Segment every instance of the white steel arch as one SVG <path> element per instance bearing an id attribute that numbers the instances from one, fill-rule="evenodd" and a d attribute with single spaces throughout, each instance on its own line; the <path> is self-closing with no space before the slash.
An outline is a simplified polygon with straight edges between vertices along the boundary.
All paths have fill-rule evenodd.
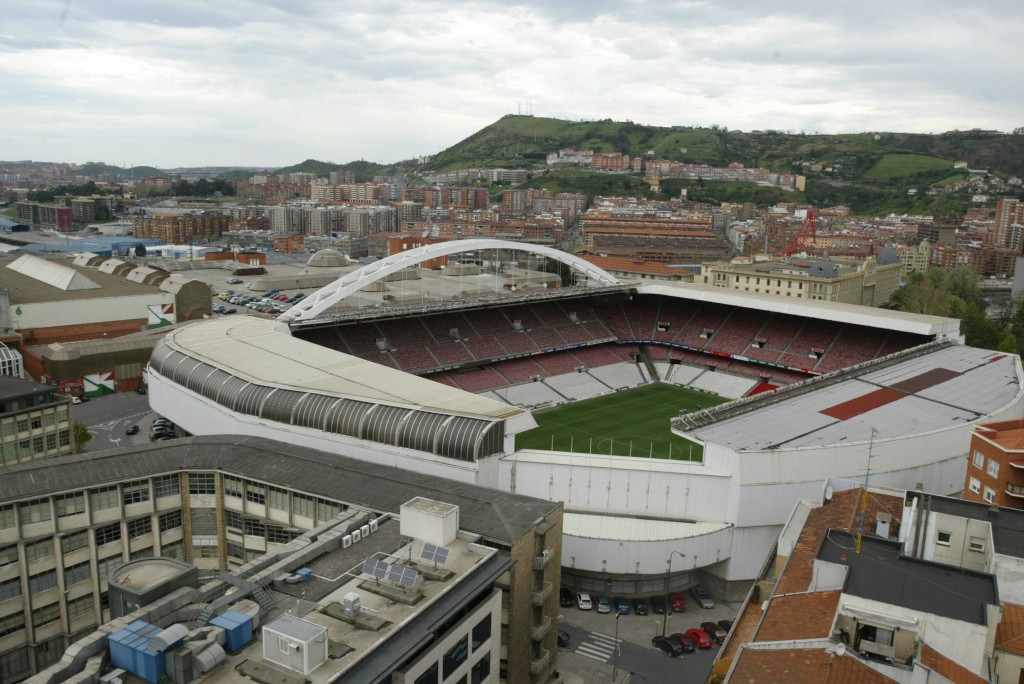
<path id="1" fill-rule="evenodd" d="M 391 274 L 430 259 L 471 251 L 500 249 L 523 251 L 554 259 L 584 273 L 588 284 L 605 285 L 619 285 L 620 281 L 606 271 L 576 256 L 546 246 L 492 239 L 468 239 L 437 243 L 399 253 L 367 265 L 342 277 L 312 294 L 278 317 L 279 321 L 288 322 L 312 319 L 346 297 Z"/>

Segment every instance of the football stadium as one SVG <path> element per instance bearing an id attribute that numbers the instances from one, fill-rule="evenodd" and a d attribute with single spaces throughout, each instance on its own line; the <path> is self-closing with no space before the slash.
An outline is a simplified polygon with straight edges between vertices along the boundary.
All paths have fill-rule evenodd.
<path id="1" fill-rule="evenodd" d="M 1022 375 L 1019 357 L 963 346 L 958 320 L 680 283 L 624 283 L 571 255 L 525 244 L 466 240 L 411 250 L 345 275 L 275 321 L 245 316 L 212 319 L 173 330 L 154 351 L 148 372 L 152 407 L 194 435 L 229 433 L 266 437 L 454 480 L 564 502 L 563 583 L 575 589 L 626 595 L 661 594 L 701 582 L 726 599 L 743 597 L 799 498 L 818 498 L 826 477 L 865 479 L 880 485 L 950 494 L 962 488 L 972 424 L 1022 416 Z M 517 274 L 536 259 L 556 260 L 573 274 L 566 287 L 517 288 L 518 275 L 500 296 L 463 296 L 390 306 L 387 283 L 431 260 L 449 258 L 449 273 L 463 254 L 498 248 L 519 250 Z"/>

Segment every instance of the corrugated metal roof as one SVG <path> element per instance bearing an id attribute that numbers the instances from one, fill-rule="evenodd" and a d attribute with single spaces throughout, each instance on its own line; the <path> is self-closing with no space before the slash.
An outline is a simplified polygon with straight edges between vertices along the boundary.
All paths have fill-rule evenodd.
<path id="1" fill-rule="evenodd" d="M 101 288 L 102 287 L 80 272 L 75 269 L 52 260 L 45 259 L 29 254 L 24 254 L 8 265 L 7 268 L 40 282 L 63 291 L 75 291 Z"/>
<path id="2" fill-rule="evenodd" d="M 337 445 L 335 454 L 263 438 L 231 435 L 214 436 L 182 438 L 168 442 L 59 458 L 7 467 L 0 481 L 0 504 L 167 473 L 220 471 L 288 488 L 372 511 L 399 513 L 401 505 L 418 496 L 454 504 L 460 507 L 460 528 L 498 542 L 510 543 L 531 530 L 536 520 L 560 508 L 562 504 L 346 457 L 344 445 Z"/>
<path id="3" fill-rule="evenodd" d="M 496 420 L 506 420 L 517 416 L 527 418 L 535 426 L 532 416 L 522 409 L 476 395 L 292 337 L 287 326 L 279 322 L 251 317 L 226 317 L 204 321 L 169 333 L 165 339 L 172 348 L 254 383 L 289 388 L 303 392 L 321 392 L 344 397 L 429 411 Z"/>
<path id="4" fill-rule="evenodd" d="M 158 294 L 159 290 L 155 287 L 129 282 L 125 277 L 106 274 L 94 268 L 87 268 L 72 266 L 70 261 L 62 258 L 58 261 L 45 259 L 72 269 L 97 284 L 97 288 L 64 291 L 9 268 L 0 268 L 0 286 L 8 288 L 11 305 L 59 301 L 64 302 L 68 301 Z"/>
<path id="5" fill-rule="evenodd" d="M 877 439 L 897 438 L 962 425 L 984 418 L 1015 402 L 1022 390 L 1019 357 L 960 345 L 951 346 L 872 372 L 781 401 L 753 409 L 693 430 L 691 434 L 696 438 L 738 450 L 808 447 L 868 442 L 873 429 Z M 826 415 L 822 410 L 864 396 L 935 369 L 957 370 L 957 376 L 916 393 L 907 393 L 901 398 L 845 420 Z"/>
<path id="6" fill-rule="evenodd" d="M 563 516 L 563 535 L 575 537 L 606 540 L 645 541 L 677 540 L 705 535 L 731 527 L 731 523 L 717 522 L 691 522 L 634 518 L 565 512 Z"/>

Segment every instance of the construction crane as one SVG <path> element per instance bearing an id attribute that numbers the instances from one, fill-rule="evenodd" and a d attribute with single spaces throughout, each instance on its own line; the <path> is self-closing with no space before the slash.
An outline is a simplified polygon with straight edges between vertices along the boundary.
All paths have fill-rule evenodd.
<path id="1" fill-rule="evenodd" d="M 785 251 L 785 255 L 789 256 L 805 250 L 808 244 L 814 245 L 816 240 L 817 228 L 817 217 L 812 208 L 808 209 L 804 220 L 794 237 L 792 241 Z"/>

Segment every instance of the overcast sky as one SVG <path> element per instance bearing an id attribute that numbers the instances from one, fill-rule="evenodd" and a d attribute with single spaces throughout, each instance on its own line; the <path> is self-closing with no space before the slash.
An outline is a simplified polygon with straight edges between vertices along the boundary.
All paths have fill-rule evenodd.
<path id="1" fill-rule="evenodd" d="M 1024 15 L 1018 0 L 965 2 L 903 0 L 849 2 L 577 0 L 535 0 L 531 2 L 242 0 L 8 0 L 0 6 L 0 158 L 163 166 L 217 165 L 283 166 L 311 158 L 344 163 L 356 159 L 391 162 L 442 150 L 504 115 L 520 111 L 569 119 L 608 118 L 658 125 L 721 125 L 736 129 L 774 128 L 826 132 L 879 130 L 931 132 L 974 127 L 1008 130 L 1024 124 Z"/>

